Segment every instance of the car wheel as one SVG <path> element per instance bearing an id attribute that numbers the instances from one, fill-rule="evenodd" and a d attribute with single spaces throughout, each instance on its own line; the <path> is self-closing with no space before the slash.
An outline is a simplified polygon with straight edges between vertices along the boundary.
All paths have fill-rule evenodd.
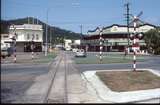
<path id="1" fill-rule="evenodd" d="M 5 56 L 2 56 L 3 59 L 5 59 Z"/>

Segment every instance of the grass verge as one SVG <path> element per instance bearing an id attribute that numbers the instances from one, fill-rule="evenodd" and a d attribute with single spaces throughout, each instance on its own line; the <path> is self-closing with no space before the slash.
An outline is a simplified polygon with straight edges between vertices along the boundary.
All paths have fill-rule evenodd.
<path id="1" fill-rule="evenodd" d="M 39 58 L 33 60 L 34 63 L 48 63 L 54 59 L 57 55 L 57 53 L 51 52 L 50 53 L 49 52 L 47 56 L 42 56 Z"/>
<path id="2" fill-rule="evenodd" d="M 133 56 L 131 55 L 127 55 L 125 58 L 124 55 L 113 54 L 115 55 L 111 54 L 113 55 L 107 55 L 103 56 L 102 62 L 100 62 L 99 57 L 99 56 L 94 55 L 90 56 L 90 55 L 85 58 L 74 58 L 75 63 L 78 64 L 97 64 L 101 63 L 101 64 L 116 63 L 128 63 L 133 62 Z M 142 62 L 146 60 L 147 57 L 141 56 L 137 56 L 137 60 L 138 62 Z"/>
<path id="3" fill-rule="evenodd" d="M 156 75 L 155 75 L 149 71 L 144 70 L 142 71 L 135 71 L 137 72 L 131 71 L 108 71 L 96 72 L 96 74 L 103 82 L 105 84 L 113 91 L 122 92 L 127 91 L 131 91 L 142 90 L 149 89 L 160 88 L 160 77 L 159 77 Z"/>

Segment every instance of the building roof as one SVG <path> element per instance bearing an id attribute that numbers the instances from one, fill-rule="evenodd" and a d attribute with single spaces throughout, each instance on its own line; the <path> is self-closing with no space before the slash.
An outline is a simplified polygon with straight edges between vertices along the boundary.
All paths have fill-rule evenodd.
<path id="1" fill-rule="evenodd" d="M 113 26 L 122 27 L 127 27 L 127 25 L 122 25 L 116 24 L 112 24 L 112 25 L 104 27 L 103 29 L 107 29 L 113 27 Z M 146 25 L 151 26 L 155 28 L 159 26 L 157 26 L 147 23 L 144 24 L 140 25 L 139 24 L 138 28 Z M 92 30 L 88 30 L 88 32 L 94 32 L 100 28 L 98 26 L 96 29 Z M 133 26 L 130 26 L 130 28 L 133 28 Z"/>
<path id="2" fill-rule="evenodd" d="M 14 28 L 18 29 L 22 29 L 33 30 L 43 30 L 42 27 L 42 25 L 32 24 L 25 24 L 21 25 L 11 25 L 9 29 L 13 30 Z"/>
<path id="3" fill-rule="evenodd" d="M 88 30 L 88 32 L 94 32 L 99 29 L 99 27 L 95 27 L 97 28 L 93 30 Z"/>

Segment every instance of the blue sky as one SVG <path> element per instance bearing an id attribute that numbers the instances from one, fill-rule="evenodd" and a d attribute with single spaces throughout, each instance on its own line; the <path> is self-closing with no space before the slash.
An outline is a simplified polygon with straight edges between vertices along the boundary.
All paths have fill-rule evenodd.
<path id="1" fill-rule="evenodd" d="M 28 16 L 37 18 L 45 22 L 47 21 L 47 9 L 48 11 L 48 24 L 76 32 L 80 32 L 80 25 L 84 26 L 83 27 L 83 33 L 85 33 L 89 30 L 93 30 L 94 29 L 98 26 L 108 26 L 114 24 L 126 24 L 124 16 L 125 11 L 124 4 L 128 1 L 130 2 L 130 12 L 134 15 L 138 14 L 141 11 L 143 11 L 143 16 L 142 14 L 141 19 L 154 25 L 160 25 L 160 0 L 5 0 L 1 0 L 1 19 L 6 19 L 4 20 L 12 19 L 23 18 Z"/>

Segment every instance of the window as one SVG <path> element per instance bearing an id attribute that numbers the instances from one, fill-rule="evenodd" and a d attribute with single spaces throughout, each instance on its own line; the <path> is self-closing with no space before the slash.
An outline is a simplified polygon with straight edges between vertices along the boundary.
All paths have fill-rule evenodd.
<path id="1" fill-rule="evenodd" d="M 34 40 L 34 34 L 32 34 L 32 40 Z"/>
<path id="2" fill-rule="evenodd" d="M 8 36 L 3 36 L 3 38 L 8 38 Z"/>
<path id="3" fill-rule="evenodd" d="M 40 35 L 36 34 L 36 40 L 39 40 L 39 36 Z"/>
<path id="4" fill-rule="evenodd" d="M 27 35 L 27 40 L 31 39 L 30 38 L 30 35 L 28 33 Z"/>

